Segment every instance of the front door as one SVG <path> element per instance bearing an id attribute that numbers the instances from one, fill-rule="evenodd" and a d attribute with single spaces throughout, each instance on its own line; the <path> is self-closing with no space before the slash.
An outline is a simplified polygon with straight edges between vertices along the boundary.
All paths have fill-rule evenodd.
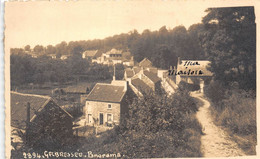
<path id="1" fill-rule="evenodd" d="M 99 116 L 100 121 L 100 125 L 103 125 L 103 113 L 100 113 L 100 118 Z"/>

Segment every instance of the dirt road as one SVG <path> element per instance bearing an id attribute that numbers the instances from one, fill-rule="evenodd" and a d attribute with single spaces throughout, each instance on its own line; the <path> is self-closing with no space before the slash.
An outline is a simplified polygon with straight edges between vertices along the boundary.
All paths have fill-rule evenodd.
<path id="1" fill-rule="evenodd" d="M 204 135 L 202 135 L 201 140 L 201 150 L 204 155 L 204 157 L 226 157 L 237 156 L 241 156 L 245 155 L 243 151 L 238 147 L 236 143 L 231 140 L 229 135 L 222 129 L 214 124 L 213 120 L 210 113 L 209 106 L 210 108 L 210 103 L 204 98 L 202 93 L 192 93 L 191 96 L 192 96 L 199 99 L 199 100 L 203 101 L 204 105 L 203 106 L 199 108 L 199 110 L 196 115 L 200 123 L 201 123 Z"/>

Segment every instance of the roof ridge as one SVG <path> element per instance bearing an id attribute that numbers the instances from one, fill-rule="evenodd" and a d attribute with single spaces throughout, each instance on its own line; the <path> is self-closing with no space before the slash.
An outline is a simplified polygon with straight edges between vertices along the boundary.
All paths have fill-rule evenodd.
<path id="1" fill-rule="evenodd" d="M 34 94 L 27 94 L 13 91 L 9 91 L 12 93 L 24 96 L 30 96 L 42 98 L 49 99 L 51 99 L 51 97 L 47 96 L 40 95 Z"/>

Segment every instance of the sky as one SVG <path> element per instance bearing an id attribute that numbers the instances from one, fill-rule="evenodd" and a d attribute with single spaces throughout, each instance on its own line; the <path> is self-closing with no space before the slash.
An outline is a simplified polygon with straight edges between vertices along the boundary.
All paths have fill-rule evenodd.
<path id="1" fill-rule="evenodd" d="M 206 15 L 205 10 L 210 7 L 217 6 L 222 6 L 221 0 L 217 2 L 211 1 L 193 1 L 161 0 L 163 1 L 147 0 L 140 1 L 134 0 L 105 0 L 101 1 L 95 0 L 87 0 L 89 1 L 65 2 L 55 1 L 47 2 L 9 2 L 5 3 L 5 48 L 22 47 L 22 48 L 28 44 L 32 47 L 38 44 L 45 46 L 50 44 L 55 45 L 63 41 L 69 42 L 70 41 L 100 39 L 122 33 L 126 33 L 134 29 L 135 29 L 140 33 L 147 28 L 152 31 L 159 30 L 163 25 L 170 29 L 183 24 L 187 30 L 189 26 L 201 22 L 202 17 Z"/>

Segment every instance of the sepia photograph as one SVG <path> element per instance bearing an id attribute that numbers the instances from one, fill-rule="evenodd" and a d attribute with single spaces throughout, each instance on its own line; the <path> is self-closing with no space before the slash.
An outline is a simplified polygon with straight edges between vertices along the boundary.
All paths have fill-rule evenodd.
<path id="1" fill-rule="evenodd" d="M 257 157 L 257 143 L 256 48 L 256 8 L 254 3 L 226 4 L 221 1 L 215 3 L 202 1 L 154 1 L 148 0 L 96 1 L 88 0 L 86 1 L 53 1 L 5 2 L 4 22 L 5 76 L 5 98 L 6 120 L 5 124 L 6 140 L 6 158 L 18 159 L 39 158 L 176 158 L 239 157 Z"/>

